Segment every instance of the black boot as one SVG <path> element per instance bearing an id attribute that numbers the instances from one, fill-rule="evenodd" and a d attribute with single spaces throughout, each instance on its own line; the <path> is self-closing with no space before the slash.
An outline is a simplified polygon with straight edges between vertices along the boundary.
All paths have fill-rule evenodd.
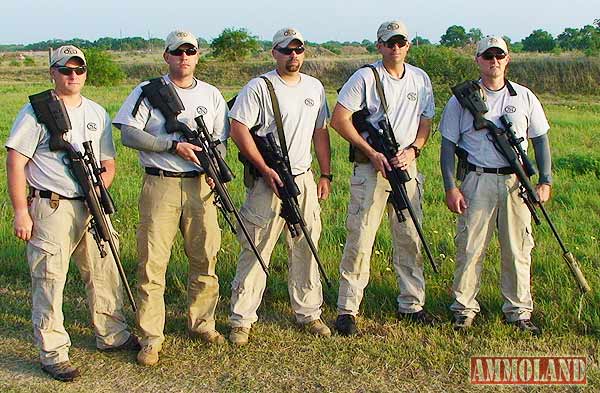
<path id="1" fill-rule="evenodd" d="M 340 335 L 345 336 L 351 336 L 358 335 L 359 332 L 356 326 L 355 317 L 349 314 L 338 315 L 338 316 L 335 322 L 335 328 Z"/>

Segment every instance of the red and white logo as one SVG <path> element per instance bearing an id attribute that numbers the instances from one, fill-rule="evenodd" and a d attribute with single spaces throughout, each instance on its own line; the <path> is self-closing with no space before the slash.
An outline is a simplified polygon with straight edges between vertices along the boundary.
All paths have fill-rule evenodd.
<path id="1" fill-rule="evenodd" d="M 538 357 L 482 356 L 471 358 L 470 369 L 470 383 L 481 385 L 587 385 L 587 358 L 576 356 Z"/>

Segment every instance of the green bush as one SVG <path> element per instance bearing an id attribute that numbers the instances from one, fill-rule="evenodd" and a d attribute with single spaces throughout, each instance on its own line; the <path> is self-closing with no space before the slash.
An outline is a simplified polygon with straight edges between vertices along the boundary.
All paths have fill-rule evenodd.
<path id="1" fill-rule="evenodd" d="M 219 36 L 212 40 L 210 47 L 213 50 L 212 55 L 215 57 L 220 57 L 228 61 L 238 61 L 249 56 L 250 54 L 257 53 L 261 47 L 256 36 L 250 34 L 246 29 L 242 28 L 237 29 L 233 28 L 225 28 Z"/>
<path id="2" fill-rule="evenodd" d="M 111 57 L 106 51 L 92 48 L 84 49 L 84 53 L 86 57 L 88 68 L 87 83 L 96 86 L 105 86 L 118 84 L 125 78 L 125 74 L 121 68 Z"/>
<path id="3" fill-rule="evenodd" d="M 23 62 L 24 65 L 27 66 L 35 66 L 35 62 L 33 58 L 31 57 L 26 57 Z"/>
<path id="4" fill-rule="evenodd" d="M 17 66 L 17 67 L 21 66 L 21 62 L 17 61 L 19 60 L 14 59 L 9 62 L 10 67 L 11 66 Z"/>

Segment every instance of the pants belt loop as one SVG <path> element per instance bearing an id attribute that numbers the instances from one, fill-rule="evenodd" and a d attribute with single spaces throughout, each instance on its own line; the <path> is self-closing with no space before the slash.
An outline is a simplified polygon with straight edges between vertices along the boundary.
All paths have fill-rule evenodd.
<path id="1" fill-rule="evenodd" d="M 51 195 L 50 202 L 49 201 L 51 209 L 56 209 L 59 207 L 60 201 L 60 196 L 57 194 L 53 192 Z"/>

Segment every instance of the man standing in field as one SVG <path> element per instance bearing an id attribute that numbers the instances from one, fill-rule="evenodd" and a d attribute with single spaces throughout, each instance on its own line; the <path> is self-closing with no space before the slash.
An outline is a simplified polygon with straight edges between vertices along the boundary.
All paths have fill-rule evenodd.
<path id="1" fill-rule="evenodd" d="M 32 317 L 35 342 L 40 351 L 41 368 L 55 379 L 70 382 L 81 374 L 70 362 L 68 352 L 71 342 L 63 324 L 64 318 L 62 310 L 63 293 L 71 256 L 77 265 L 86 288 L 88 304 L 96 337 L 96 345 L 100 350 L 139 349 L 138 339 L 128 331 L 123 312 L 123 292 L 115 263 L 111 253 L 102 258 L 95 240 L 88 229 L 91 217 L 86 206 L 81 186 L 75 181 L 64 161 L 66 152 L 50 150 L 50 132 L 36 117 L 31 104 L 27 104 L 20 111 L 5 145 L 8 150 L 7 159 L 8 190 L 14 211 L 14 232 L 17 237 L 27 242 L 27 257 L 32 281 Z M 82 51 L 70 44 L 54 50 L 50 60 L 50 74 L 54 84 L 54 92 L 64 103 L 72 128 L 62 136 L 77 150 L 83 153 L 82 143 L 90 140 L 100 167 L 107 169 L 101 175 L 106 186 L 110 186 L 115 176 L 115 148 L 113 143 L 110 117 L 102 107 L 81 95 L 87 76 L 86 60 Z M 29 185 L 29 197 L 25 191 Z"/>
<path id="2" fill-rule="evenodd" d="M 471 326 L 476 315 L 480 310 L 476 297 L 479 291 L 483 259 L 493 232 L 497 228 L 501 251 L 501 288 L 504 299 L 503 310 L 506 322 L 521 330 L 539 335 L 542 331 L 531 322 L 533 306 L 530 284 L 531 251 L 534 245 L 531 227 L 531 214 L 519 194 L 518 180 L 508 162 L 496 147 L 487 129 L 476 130 L 471 113 L 453 96 L 446 105 L 440 127 L 442 136 L 441 157 L 441 167 L 446 193 L 446 202 L 450 211 L 459 214 L 455 241 L 457 250 L 456 264 L 453 287 L 454 302 L 450 307 L 454 314 L 454 329 L 465 329 Z M 501 37 L 488 36 L 479 41 L 475 57 L 480 73 L 479 85 L 488 109 L 485 118 L 501 126 L 499 118 L 503 115 L 509 116 L 518 137 L 523 137 L 522 147 L 527 150 L 527 137 L 532 141 L 540 174 L 536 190 L 542 203 L 549 200 L 552 180 L 550 148 L 547 134 L 549 125 L 539 100 L 529 89 L 505 79 L 505 71 L 511 59 L 505 42 Z M 459 189 L 456 185 L 453 172 L 457 147 L 466 153 L 466 174 Z"/>
<path id="3" fill-rule="evenodd" d="M 281 204 L 277 192 L 277 186 L 283 185 L 276 171 L 266 164 L 254 141 L 250 130 L 261 138 L 271 133 L 281 146 L 284 142 L 290 154 L 286 158 L 299 191 L 298 202 L 312 240 L 317 245 L 321 230 L 319 199 L 325 200 L 331 192 L 330 145 L 326 122 L 329 114 L 324 89 L 320 81 L 300 72 L 304 59 L 304 40 L 300 32 L 292 28 L 284 28 L 275 33 L 272 44 L 272 55 L 277 64 L 276 69 L 250 81 L 240 93 L 230 113 L 232 121 L 231 135 L 241 152 L 260 174 L 247 190 L 247 197 L 240 213 L 263 259 L 268 262 L 274 247 L 285 225 L 284 219 L 280 216 Z M 312 334 L 319 336 L 330 336 L 330 330 L 320 318 L 323 299 L 322 288 L 316 261 L 303 235 L 292 238 L 288 232 L 286 238 L 288 253 L 288 290 L 297 322 Z M 248 341 L 251 326 L 258 320 L 257 312 L 266 286 L 266 276 L 245 238 L 238 236 L 242 247 L 232 288 L 230 324 L 232 328 L 230 339 L 236 345 L 245 345 Z M 271 83 L 280 108 L 285 142 L 279 141 L 277 121 L 267 83 L 263 77 Z M 311 140 L 314 146 L 321 174 L 317 185 L 311 168 Z"/>
<path id="4" fill-rule="evenodd" d="M 423 275 L 423 262 L 420 252 L 420 241 L 415 227 L 410 219 L 400 223 L 388 199 L 391 187 L 384 174 L 391 165 L 407 171 L 412 179 L 406 183 L 407 194 L 418 217 L 422 221 L 421 203 L 423 195 L 423 177 L 417 170 L 417 159 L 429 136 L 433 117 L 435 113 L 432 87 L 429 77 L 423 70 L 405 63 L 405 58 L 410 47 L 409 34 L 402 21 L 391 21 L 381 24 L 377 32 L 377 48 L 383 59 L 371 65 L 380 79 L 387 102 L 387 115 L 396 140 L 399 144 L 398 155 L 390 162 L 367 142 L 365 130 L 357 130 L 352 121 L 352 114 L 366 108 L 370 112 L 366 120 L 375 127 L 384 118 L 386 111 L 378 93 L 374 73 L 370 68 L 364 67 L 355 72 L 341 89 L 331 122 L 332 127 L 353 146 L 355 152 L 354 169 L 350 187 L 351 194 L 347 222 L 348 235 L 340 267 L 340 284 L 337 306 L 338 316 L 334 326 L 341 335 L 354 335 L 358 333 L 355 320 L 369 279 L 370 261 L 375 236 L 386 208 L 392 232 L 394 252 L 393 263 L 400 291 L 397 298 L 399 318 L 427 325 L 433 324 L 434 320 L 423 308 L 425 300 L 425 283 Z"/>
<path id="5" fill-rule="evenodd" d="M 188 330 L 191 335 L 211 344 L 222 344 L 226 340 L 215 329 L 214 313 L 218 302 L 219 284 L 215 269 L 221 236 L 217 220 L 217 211 L 207 179 L 195 153 L 200 148 L 183 140 L 180 132 L 168 133 L 163 113 L 152 105 L 142 93 L 142 87 L 149 82 L 143 82 L 135 88 L 126 100 L 113 122 L 121 130 L 123 145 L 139 150 L 139 158 L 145 172 L 139 203 L 140 221 L 137 233 L 139 296 L 138 324 L 142 334 L 141 342 L 143 346 L 137 357 L 139 363 L 145 365 L 155 365 L 164 340 L 165 308 L 164 299 L 165 277 L 173 243 L 178 230 L 183 235 L 184 250 L 189 262 L 188 285 Z M 173 86 L 185 108 L 176 119 L 193 129 L 197 127 L 194 120 L 199 114 L 203 114 L 207 130 L 214 138 L 224 142 L 228 136 L 227 105 L 219 91 L 212 86 L 193 77 L 199 56 L 197 39 L 191 32 L 173 31 L 167 37 L 163 58 L 168 65 L 168 74 L 162 77 L 165 82 Z"/>

